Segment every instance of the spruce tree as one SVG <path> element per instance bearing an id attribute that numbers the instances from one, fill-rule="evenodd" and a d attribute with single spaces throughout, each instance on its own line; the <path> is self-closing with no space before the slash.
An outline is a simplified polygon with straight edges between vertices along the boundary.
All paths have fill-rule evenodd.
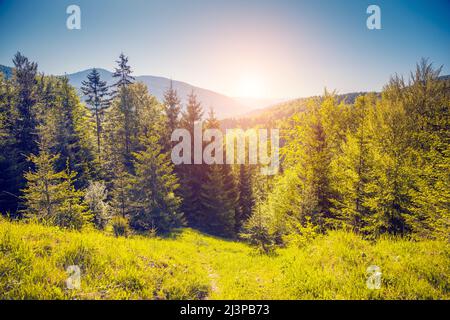
<path id="1" fill-rule="evenodd" d="M 114 85 L 116 88 L 120 89 L 128 87 L 128 86 L 134 82 L 135 78 L 131 75 L 132 73 L 131 67 L 128 64 L 128 57 L 127 57 L 122 53 L 121 53 L 118 60 L 116 62 L 118 66 L 116 67 L 114 72 L 113 75 L 114 78 L 118 78 Z"/>
<path id="2" fill-rule="evenodd" d="M 89 182 L 96 174 L 96 169 L 94 165 L 94 151 L 93 138 L 90 123 L 90 117 L 89 112 L 85 106 L 81 104 L 74 88 L 68 82 L 68 78 L 64 77 L 59 80 L 57 91 L 57 104 L 54 109 L 47 110 L 49 114 L 44 121 L 40 129 L 45 129 L 49 127 L 54 127 L 54 131 L 48 138 L 51 150 L 54 154 L 60 154 L 59 158 L 56 162 L 56 169 L 61 172 L 65 167 L 68 161 L 71 171 L 78 173 L 76 184 L 76 188 L 86 188 Z"/>
<path id="3" fill-rule="evenodd" d="M 2 212 L 8 212 L 13 216 L 20 216 L 20 191 L 25 185 L 24 173 L 30 165 L 27 155 L 38 152 L 36 127 L 38 123 L 36 116 L 37 112 L 36 107 L 39 98 L 37 94 L 37 64 L 30 61 L 18 51 L 13 58 L 14 69 L 11 84 L 13 89 L 9 98 L 5 97 L 7 105 L 3 108 L 6 116 L 10 119 L 5 120 L 6 128 L 9 132 L 10 138 L 2 150 L 2 153 L 8 154 L 8 157 L 3 159 L 0 165 L 2 169 L 2 177 L 0 180 L 0 203 L 2 203 Z"/>
<path id="4" fill-rule="evenodd" d="M 170 81 L 170 86 L 168 90 L 164 94 L 164 98 L 163 103 L 165 108 L 165 112 L 167 117 L 167 121 L 170 134 L 176 129 L 177 129 L 179 124 L 180 104 L 180 100 L 177 94 L 177 92 L 173 87 L 172 81 Z"/>
<path id="5" fill-rule="evenodd" d="M 206 179 L 203 184 L 201 190 L 201 195 L 203 210 L 202 212 L 201 210 L 202 222 L 200 229 L 211 234 L 227 237 L 233 237 L 235 233 L 235 209 L 228 196 L 229 196 L 225 189 L 223 171 L 220 165 L 214 164 L 209 166 Z"/>
<path id="6" fill-rule="evenodd" d="M 181 178 L 182 192 L 182 196 L 183 200 L 182 205 L 182 210 L 185 215 L 189 225 L 196 228 L 200 228 L 204 222 L 202 218 L 203 213 L 203 208 L 201 194 L 201 190 L 202 186 L 206 180 L 205 173 L 205 165 L 201 164 L 193 164 L 193 154 L 192 152 L 191 164 L 186 164 L 180 165 L 179 170 Z M 188 97 L 188 104 L 184 113 L 182 113 L 181 126 L 189 131 L 192 137 L 194 137 L 194 124 L 202 119 L 203 111 L 201 105 L 197 100 L 196 96 L 193 91 Z M 193 150 L 193 138 L 191 144 L 191 150 Z"/>
<path id="7" fill-rule="evenodd" d="M 132 140 L 136 135 L 136 127 L 137 109 L 133 106 L 131 93 L 129 87 L 133 82 L 135 77 L 131 76 L 131 68 L 128 64 L 128 59 L 122 52 L 117 61 L 118 66 L 113 74 L 113 77 L 118 79 L 114 85 L 115 89 L 113 93 L 116 99 L 116 103 L 114 108 L 117 115 L 117 119 L 122 123 L 118 123 L 119 127 L 118 129 L 122 131 L 124 138 L 124 148 L 123 152 L 125 164 L 129 170 L 132 165 L 132 160 L 133 144 Z"/>
<path id="8" fill-rule="evenodd" d="M 153 135 L 145 139 L 146 150 L 134 154 L 135 158 L 135 176 L 133 177 L 132 206 L 130 217 L 130 223 L 133 228 L 137 230 L 146 230 L 155 229 L 159 232 L 164 233 L 170 231 L 172 228 L 181 226 L 183 223 L 182 215 L 179 210 L 180 204 L 180 199 L 176 196 L 175 192 L 178 187 L 177 179 L 173 172 L 173 168 L 166 154 L 162 153 L 157 136 Z"/>
<path id="9" fill-rule="evenodd" d="M 254 205 L 255 204 L 252 185 L 252 176 L 251 169 L 249 165 L 243 164 L 239 165 L 238 188 L 238 201 L 239 209 L 238 214 L 239 214 L 236 218 L 236 229 L 240 230 L 252 214 Z"/>
<path id="10" fill-rule="evenodd" d="M 372 94 L 357 98 L 352 109 L 352 125 L 353 129 L 349 129 L 342 144 L 342 153 L 336 154 L 331 164 L 332 186 L 338 195 L 333 201 L 334 204 L 333 209 L 336 215 L 341 217 L 345 224 L 355 231 L 362 231 L 366 223 L 365 219 L 372 214 L 368 205 L 367 201 L 370 195 L 368 185 L 370 181 L 370 173 L 373 169 L 374 165 L 373 129 L 371 125 L 373 121 L 376 110 L 376 96 Z"/>
<path id="11" fill-rule="evenodd" d="M 94 68 L 87 76 L 88 81 L 82 81 L 82 85 L 81 89 L 83 93 L 87 98 L 86 101 L 92 108 L 95 118 L 96 125 L 97 147 L 97 152 L 100 157 L 101 150 L 102 121 L 104 116 L 104 111 L 108 108 L 110 104 L 109 93 L 109 88 L 106 83 L 106 81 L 101 81 L 99 72 Z"/>
<path id="12" fill-rule="evenodd" d="M 70 170 L 68 165 L 65 170 L 58 172 L 54 170 L 55 161 L 58 159 L 59 155 L 54 156 L 49 153 L 46 147 L 41 147 L 38 155 L 30 155 L 29 159 L 34 165 L 36 170 L 25 172 L 26 186 L 23 190 L 23 197 L 26 209 L 24 211 L 28 217 L 34 217 L 41 221 L 67 228 L 80 229 L 85 223 L 89 222 L 90 217 L 86 207 L 82 200 L 83 193 L 74 187 L 74 178 L 76 174 Z"/>

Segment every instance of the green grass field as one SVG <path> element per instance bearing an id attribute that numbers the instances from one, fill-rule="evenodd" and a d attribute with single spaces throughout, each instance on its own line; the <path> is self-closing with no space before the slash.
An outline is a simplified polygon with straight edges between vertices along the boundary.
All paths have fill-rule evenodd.
<path id="1" fill-rule="evenodd" d="M 150 238 L 142 236 L 134 236 L 117 238 L 107 233 L 91 230 L 80 232 L 70 231 L 29 223 L 16 223 L 0 220 L 0 299 L 7 299 L 449 299 L 450 253 L 448 243 L 431 241 L 423 242 L 382 239 L 375 243 L 370 243 L 353 234 L 342 232 L 332 232 L 316 239 L 304 247 L 279 249 L 271 256 L 261 255 L 246 244 L 224 240 L 204 235 L 190 229 L 186 229 L 169 238 Z M 371 264 L 381 267 L 382 277 L 381 289 L 371 290 L 366 287 L 366 270 Z M 81 288 L 69 290 L 66 285 L 67 274 L 65 269 L 70 265 L 79 265 L 81 269 Z"/>

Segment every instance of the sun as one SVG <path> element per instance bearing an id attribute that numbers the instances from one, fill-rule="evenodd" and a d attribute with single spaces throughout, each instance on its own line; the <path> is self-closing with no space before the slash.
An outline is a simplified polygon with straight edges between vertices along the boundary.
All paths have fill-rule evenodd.
<path id="1" fill-rule="evenodd" d="M 247 75 L 242 75 L 238 81 L 237 92 L 239 97 L 256 98 L 260 97 L 264 95 L 264 88 L 262 78 L 256 75 L 252 75 L 246 74 Z"/>

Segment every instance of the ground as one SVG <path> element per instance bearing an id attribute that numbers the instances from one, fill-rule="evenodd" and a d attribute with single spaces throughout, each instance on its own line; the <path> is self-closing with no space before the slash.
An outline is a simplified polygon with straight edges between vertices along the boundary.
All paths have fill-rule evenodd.
<path id="1" fill-rule="evenodd" d="M 348 232 L 334 231 L 316 239 L 304 246 L 283 248 L 270 255 L 261 254 L 247 244 L 207 236 L 190 229 L 181 230 L 166 238 L 153 238 L 142 236 L 118 237 L 97 230 L 71 231 L 29 223 L 0 220 L 0 299 L 449 299 L 450 256 L 449 243 L 434 241 L 414 242 L 406 240 L 384 238 L 372 243 Z M 78 265 L 81 270 L 81 289 L 68 289 L 66 282 L 68 275 L 66 270 L 69 265 Z M 368 289 L 366 283 L 369 276 L 366 271 L 372 264 L 381 268 L 381 289 Z"/>

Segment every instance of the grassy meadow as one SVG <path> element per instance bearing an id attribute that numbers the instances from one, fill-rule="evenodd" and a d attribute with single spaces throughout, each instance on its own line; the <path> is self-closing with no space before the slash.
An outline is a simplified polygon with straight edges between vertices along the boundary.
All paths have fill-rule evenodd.
<path id="1" fill-rule="evenodd" d="M 413 242 L 406 240 L 384 238 L 372 243 L 353 234 L 342 231 L 332 231 L 301 247 L 282 248 L 269 255 L 260 254 L 253 248 L 245 244 L 204 235 L 191 229 L 184 229 L 167 238 L 150 237 L 139 235 L 124 237 L 115 237 L 111 234 L 94 230 L 72 231 L 31 223 L 0 220 L 0 299 L 449 299 L 450 255 L 448 243 L 436 241 Z M 380 266 L 382 274 L 382 284 L 379 290 L 369 290 L 366 285 L 366 268 L 371 265 Z M 65 270 L 70 265 L 79 265 L 81 269 L 81 288 L 69 290 L 66 285 L 67 274 Z"/>

